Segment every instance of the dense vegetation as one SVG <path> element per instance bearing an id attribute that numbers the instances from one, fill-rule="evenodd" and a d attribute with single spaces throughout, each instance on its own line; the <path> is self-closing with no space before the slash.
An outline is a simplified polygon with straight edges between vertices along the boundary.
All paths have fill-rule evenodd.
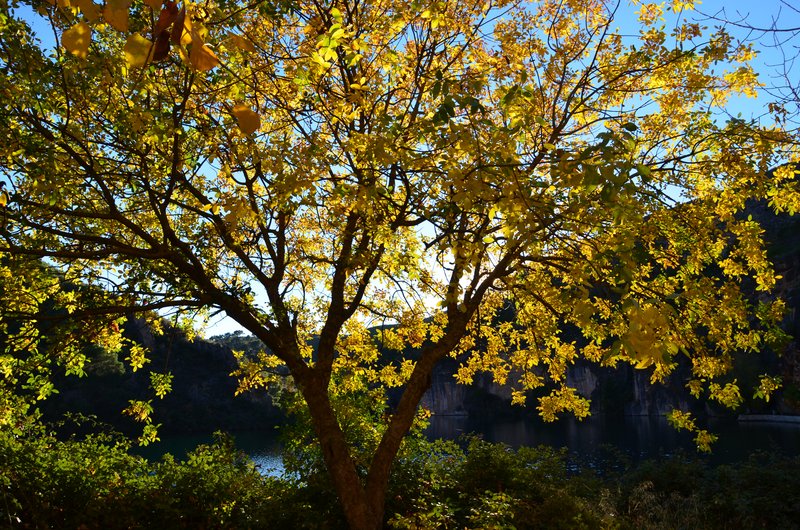
<path id="1" fill-rule="evenodd" d="M 408 529 L 456 528 L 535 529 L 616 528 L 620 529 L 667 528 L 721 529 L 726 528 L 796 528 L 800 517 L 800 460 L 761 454 L 741 464 L 712 468 L 697 460 L 679 457 L 631 468 L 614 456 L 590 466 L 568 461 L 566 452 L 545 447 L 513 449 L 472 438 L 465 449 L 454 442 L 429 442 L 415 436 L 402 450 L 390 483 L 385 523 L 389 528 Z M 38 428 L 17 433 L 0 432 L 0 525 L 12 528 L 71 528 L 104 529 L 167 528 L 289 528 L 330 529 L 347 527 L 333 489 L 321 465 L 314 472 L 298 474 L 302 466 L 289 467 L 296 473 L 278 477 L 261 475 L 249 459 L 235 449 L 231 439 L 220 434 L 213 444 L 198 447 L 181 462 L 168 455 L 154 463 L 128 453 L 128 441 L 108 433 L 61 441 Z M 298 454 L 286 462 L 297 462 Z"/>

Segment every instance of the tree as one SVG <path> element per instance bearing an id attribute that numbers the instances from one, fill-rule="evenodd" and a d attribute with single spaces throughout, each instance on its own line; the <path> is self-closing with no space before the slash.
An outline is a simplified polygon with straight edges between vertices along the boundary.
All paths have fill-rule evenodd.
<path id="1" fill-rule="evenodd" d="M 667 377 L 681 354 L 692 359 L 691 391 L 734 407 L 742 399 L 736 382 L 724 381 L 736 350 L 758 351 L 776 338 L 782 304 L 745 296 L 742 283 L 764 293 L 776 283 L 755 222 L 738 215 L 748 198 L 769 199 L 776 210 L 794 212 L 800 203 L 789 170 L 767 180 L 766 168 L 796 156 L 796 139 L 781 129 L 714 119 L 729 94 L 753 94 L 758 82 L 749 64 L 750 47 L 733 41 L 723 29 L 704 36 L 699 26 L 678 16 L 691 2 L 673 1 L 677 24 L 668 36 L 659 5 L 642 4 L 634 37 L 616 28 L 617 4 L 600 0 L 544 0 L 530 4 L 449 0 L 428 4 L 379 1 L 299 1 L 279 9 L 263 4 L 109 0 L 102 9 L 90 0 L 33 4 L 47 18 L 59 45 L 49 51 L 32 37 L 27 25 L 5 5 L 0 32 L 2 115 L 3 255 L 18 262 L 43 259 L 69 281 L 101 287 L 110 301 L 83 310 L 83 315 L 172 310 L 191 319 L 197 311 L 222 311 L 269 348 L 256 358 L 241 358 L 242 389 L 270 384 L 277 366 L 285 366 L 307 407 L 326 465 L 351 528 L 380 527 L 391 466 L 438 362 L 449 355 L 463 360 L 457 378 L 466 384 L 481 369 L 516 388 L 513 401 L 523 403 L 531 390 L 548 387 L 537 407 L 547 420 L 567 411 L 586 417 L 588 402 L 565 384 L 565 370 L 578 356 L 607 365 L 629 362 L 652 371 L 653 381 Z M 375 429 L 377 442 L 364 469 L 356 466 L 336 397 L 382 387 L 402 387 L 402 398 Z M 707 446 L 712 438 L 685 414 L 675 413 L 675 423 L 696 430 L 698 445 Z M 417 356 L 386 362 L 386 352 L 417 347 Z M 513 306 L 514 322 L 498 323 L 496 314 Z M 777 381 L 765 376 L 761 390 L 768 396 Z M 580 331 L 580 340 L 563 332 L 567 324 Z M 146 402 L 133 413 L 146 417 Z"/>

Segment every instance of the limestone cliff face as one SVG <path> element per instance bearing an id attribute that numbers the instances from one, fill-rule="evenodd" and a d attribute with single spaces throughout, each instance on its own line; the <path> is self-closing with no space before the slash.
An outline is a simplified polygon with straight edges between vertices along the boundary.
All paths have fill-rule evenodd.
<path id="1" fill-rule="evenodd" d="M 424 394 L 420 406 L 439 415 L 468 415 L 468 411 L 465 407 L 465 404 L 468 391 L 468 387 L 456 384 L 451 374 L 444 371 L 438 371 L 433 374 L 430 389 Z"/>
<path id="2" fill-rule="evenodd" d="M 593 414 L 604 414 L 634 416 L 652 416 L 663 415 L 675 408 L 686 410 L 701 410 L 702 404 L 690 398 L 680 382 L 686 375 L 687 370 L 680 368 L 672 381 L 665 385 L 650 384 L 650 370 L 636 370 L 628 366 L 620 366 L 614 369 L 602 368 L 587 362 L 579 362 L 568 371 L 567 383 L 577 389 L 579 394 L 591 400 L 591 410 Z M 475 382 L 468 386 L 457 384 L 454 375 L 458 365 L 454 363 L 441 366 L 434 375 L 430 389 L 423 398 L 422 405 L 438 415 L 505 416 L 531 413 L 532 408 L 524 408 L 511 405 L 511 387 L 498 385 L 487 373 L 475 378 Z"/>
<path id="3" fill-rule="evenodd" d="M 626 416 L 653 416 L 664 415 L 674 409 L 685 410 L 695 408 L 683 389 L 677 389 L 672 385 L 665 386 L 650 384 L 650 372 L 638 371 L 632 371 L 630 381 L 632 392 L 632 400 L 624 405 L 624 411 Z"/>
<path id="4" fill-rule="evenodd" d="M 584 397 L 591 398 L 597 389 L 601 379 L 594 373 L 588 365 L 580 365 L 569 371 L 567 378 L 567 384 L 576 389 L 579 394 Z"/>
<path id="5" fill-rule="evenodd" d="M 761 225 L 764 230 L 764 238 L 767 243 L 769 257 L 772 261 L 776 272 L 781 277 L 772 296 L 779 297 L 786 302 L 787 312 L 782 327 L 792 338 L 777 361 L 784 386 L 773 406 L 772 411 L 783 414 L 800 414 L 800 215 L 775 214 L 765 202 L 748 202 L 745 212 Z M 796 178 L 800 178 L 800 163 L 796 167 Z"/>

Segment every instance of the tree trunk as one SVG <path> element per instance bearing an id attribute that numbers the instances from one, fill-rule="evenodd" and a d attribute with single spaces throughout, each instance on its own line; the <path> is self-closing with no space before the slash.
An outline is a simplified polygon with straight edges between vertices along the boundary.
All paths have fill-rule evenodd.
<path id="1" fill-rule="evenodd" d="M 444 342 L 424 352 L 415 367 L 384 435 L 373 457 L 367 480 L 367 495 L 370 503 L 382 518 L 385 505 L 385 499 L 392 466 L 404 438 L 407 434 L 412 424 L 421 399 L 430 386 L 433 369 L 436 363 L 453 345 Z"/>
<path id="2" fill-rule="evenodd" d="M 300 387 L 309 409 L 317 437 L 320 443 L 325 464 L 332 481 L 348 524 L 351 530 L 378 530 L 382 528 L 383 506 L 377 507 L 371 505 L 345 439 L 331 406 L 326 387 L 321 377 L 311 377 L 301 383 Z M 380 498 L 385 499 L 385 491 L 388 485 L 388 481 L 382 485 L 383 493 Z"/>
<path id="3" fill-rule="evenodd" d="M 436 344 L 425 349 L 417 362 L 381 441 L 372 459 L 368 475 L 364 482 L 359 475 L 343 433 L 331 405 L 328 393 L 328 379 L 313 369 L 294 374 L 310 412 L 313 425 L 322 450 L 323 458 L 351 530 L 377 530 L 382 528 L 386 496 L 391 469 L 402 442 L 411 426 L 421 398 L 431 383 L 431 375 L 436 364 L 446 354 L 453 349 L 465 332 L 471 314 L 459 314 L 459 319 L 452 323 L 445 337 Z"/>

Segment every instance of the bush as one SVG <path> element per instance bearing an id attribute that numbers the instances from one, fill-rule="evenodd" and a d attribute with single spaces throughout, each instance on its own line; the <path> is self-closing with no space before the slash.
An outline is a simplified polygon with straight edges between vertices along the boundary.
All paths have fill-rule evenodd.
<path id="1" fill-rule="evenodd" d="M 0 506 L 0 519 L 17 528 L 267 528 L 292 519 L 292 514 L 285 515 L 286 500 L 296 489 L 287 481 L 261 476 L 247 457 L 235 449 L 229 437 L 219 435 L 213 444 L 200 446 L 190 454 L 185 462 L 178 462 L 168 455 L 156 463 L 149 463 L 144 458 L 130 454 L 128 441 L 112 435 L 88 436 L 79 440 L 60 441 L 39 427 L 17 437 L 7 432 L 0 433 L 0 487 L 3 491 L 3 502 Z"/>
<path id="2" fill-rule="evenodd" d="M 570 529 L 591 528 L 648 529 L 798 528 L 800 517 L 800 460 L 759 454 L 744 463 L 713 468 L 700 461 L 678 456 L 661 462 L 648 462 L 620 474 L 618 462 L 609 461 L 599 473 L 575 473 L 565 451 L 545 447 L 513 449 L 474 438 L 464 441 L 465 448 L 451 441 L 430 441 L 412 436 L 404 445 L 393 472 L 386 512 L 387 526 L 400 529 L 469 528 L 494 529 Z M 36 423 L 14 433 L 0 431 L 0 521 L 14 528 L 253 528 L 339 529 L 346 526 L 329 483 L 310 464 L 311 474 L 278 478 L 261 476 L 249 459 L 235 448 L 231 437 L 218 434 L 213 444 L 199 446 L 182 462 L 168 455 L 154 463 L 129 453 L 129 441 L 109 433 L 61 441 Z"/>
<path id="3" fill-rule="evenodd" d="M 612 504 L 595 502 L 605 495 L 603 483 L 596 477 L 587 475 L 569 476 L 566 451 L 544 446 L 514 450 L 502 444 L 491 444 L 476 438 L 468 439 L 466 452 L 455 448 L 453 443 L 433 442 L 426 448 L 420 443 L 420 451 L 431 455 L 426 464 L 418 469 L 420 486 L 412 501 L 403 506 L 393 505 L 396 514 L 389 521 L 394 528 L 600 528 L 609 526 L 614 516 Z"/>
<path id="4" fill-rule="evenodd" d="M 787 458 L 769 454 L 757 453 L 746 462 L 712 468 L 699 461 L 679 456 L 663 462 L 649 462 L 623 477 L 618 498 L 618 508 L 632 528 L 695 528 L 699 529 L 800 528 L 800 458 Z"/>

